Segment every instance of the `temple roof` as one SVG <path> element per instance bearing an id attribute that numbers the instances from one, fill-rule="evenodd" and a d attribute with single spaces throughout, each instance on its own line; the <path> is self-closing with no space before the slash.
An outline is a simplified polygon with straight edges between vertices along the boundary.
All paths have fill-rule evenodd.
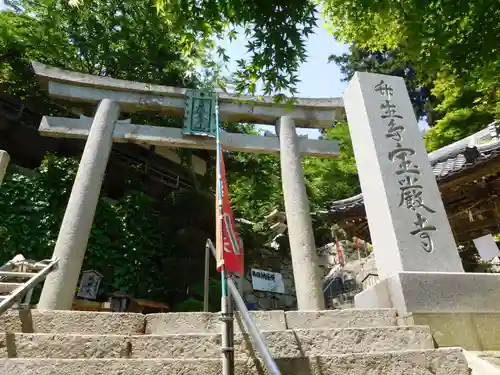
<path id="1" fill-rule="evenodd" d="M 477 168 L 493 159 L 500 156 L 500 141 L 498 137 L 498 123 L 494 122 L 481 131 L 461 140 L 437 150 L 429 154 L 429 160 L 438 184 L 441 185 L 446 182 L 450 181 L 471 169 Z M 359 217 L 365 215 L 363 197 L 362 193 L 349 198 L 332 202 L 328 208 L 329 215 L 334 218 L 342 216 Z M 498 172 L 498 170 L 491 170 L 492 174 Z"/>

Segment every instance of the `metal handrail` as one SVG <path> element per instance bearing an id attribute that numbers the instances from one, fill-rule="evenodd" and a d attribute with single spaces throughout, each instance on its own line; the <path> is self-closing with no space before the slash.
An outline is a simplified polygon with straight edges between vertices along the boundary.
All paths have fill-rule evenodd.
<path id="1" fill-rule="evenodd" d="M 263 336 L 253 320 L 241 296 L 237 287 L 232 279 L 228 278 L 227 280 L 230 293 L 238 309 L 242 316 L 245 326 L 245 327 L 252 338 L 256 349 L 263 361 L 269 375 L 282 375 L 274 359 L 271 354 Z M 208 238 L 206 245 L 206 251 L 212 250 L 211 251 L 214 257 L 216 257 L 216 251 L 211 240 Z M 208 296 L 207 288 L 204 293 Z"/>
<path id="2" fill-rule="evenodd" d="M 43 281 L 48 274 L 57 266 L 59 260 L 56 258 L 48 262 L 43 269 L 21 286 L 13 291 L 6 299 L 0 302 L 0 316 L 17 302 L 19 298 L 30 292 L 36 285 Z"/>

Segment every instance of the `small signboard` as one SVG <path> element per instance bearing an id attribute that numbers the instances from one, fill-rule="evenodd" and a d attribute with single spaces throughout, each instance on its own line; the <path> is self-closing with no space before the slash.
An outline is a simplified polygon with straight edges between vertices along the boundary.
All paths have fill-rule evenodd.
<path id="1" fill-rule="evenodd" d="M 282 274 L 263 270 L 255 269 L 251 269 L 252 283 L 253 289 L 257 291 L 271 292 L 275 293 L 284 294 L 285 290 Z"/>
<path id="2" fill-rule="evenodd" d="M 473 242 L 480 255 L 481 258 L 487 261 L 489 261 L 496 257 L 500 256 L 500 252 L 492 235 L 489 234 L 475 239 L 474 238 Z"/>
<path id="3" fill-rule="evenodd" d="M 184 123 L 183 130 L 183 135 L 193 135 L 211 137 L 215 137 L 216 133 L 216 118 L 215 114 L 217 95 L 216 93 L 210 93 L 199 90 L 187 89 L 185 95 Z"/>
<path id="4" fill-rule="evenodd" d="M 100 284 L 103 277 L 101 274 L 96 271 L 92 270 L 82 271 L 82 275 L 80 281 L 80 287 L 77 296 L 81 298 L 91 300 L 96 300 Z"/>

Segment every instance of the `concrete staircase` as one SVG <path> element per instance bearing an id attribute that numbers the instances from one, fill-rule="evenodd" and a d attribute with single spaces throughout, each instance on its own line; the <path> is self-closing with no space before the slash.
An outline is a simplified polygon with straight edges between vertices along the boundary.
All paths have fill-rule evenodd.
<path id="1" fill-rule="evenodd" d="M 176 374 L 221 375 L 220 345 L 221 341 L 218 314 L 203 313 L 137 314 L 102 313 L 30 310 L 20 312 L 10 311 L 0 317 L 0 375 L 172 375 Z M 330 310 L 318 312 L 253 312 L 253 317 L 265 337 L 271 351 L 284 375 L 469 375 L 467 362 L 461 349 L 435 349 L 429 329 L 423 326 L 398 326 L 394 310 Z M 235 325 L 236 375 L 265 374 L 262 366 L 256 356 L 249 337 L 245 332 L 241 320 L 237 315 Z"/>

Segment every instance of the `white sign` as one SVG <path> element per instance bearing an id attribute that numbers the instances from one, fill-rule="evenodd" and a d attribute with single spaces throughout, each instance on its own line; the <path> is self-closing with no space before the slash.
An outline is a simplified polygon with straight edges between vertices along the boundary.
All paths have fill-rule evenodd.
<path id="1" fill-rule="evenodd" d="M 491 234 L 489 234 L 473 240 L 475 246 L 479 253 L 481 258 L 488 261 L 492 260 L 495 257 L 500 256 L 500 252 L 496 243 Z"/>
<path id="2" fill-rule="evenodd" d="M 251 269 L 252 283 L 253 289 L 259 291 L 263 291 L 276 293 L 283 294 L 285 293 L 285 289 L 282 274 L 278 273 L 256 269 Z"/>
<path id="3" fill-rule="evenodd" d="M 82 272 L 79 291 L 77 295 L 78 297 L 91 300 L 96 300 L 100 284 L 103 277 L 101 274 L 96 271 L 92 270 Z"/>

